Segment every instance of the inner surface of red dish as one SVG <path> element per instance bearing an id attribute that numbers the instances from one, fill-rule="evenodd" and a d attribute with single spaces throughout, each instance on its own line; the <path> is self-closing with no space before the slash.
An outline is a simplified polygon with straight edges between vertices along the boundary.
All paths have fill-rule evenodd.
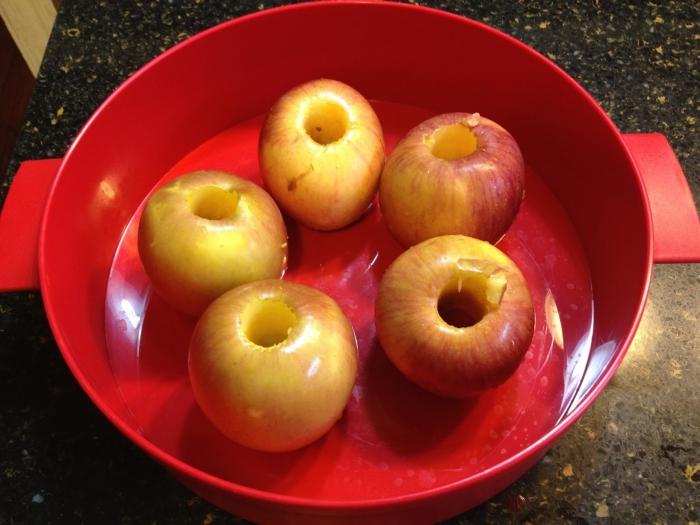
<path id="1" fill-rule="evenodd" d="M 107 286 L 105 324 L 108 355 L 118 388 L 131 413 L 131 424 L 158 447 L 196 468 L 235 483 L 280 494 L 334 500 L 364 500 L 411 494 L 465 479 L 512 456 L 548 432 L 566 412 L 580 384 L 589 355 L 593 325 L 593 304 L 589 272 L 584 253 L 565 211 L 537 174 L 528 169 L 525 199 L 516 220 L 498 246 L 516 262 L 524 274 L 533 297 L 536 319 L 534 339 L 516 373 L 503 385 L 472 399 L 457 401 L 435 397 L 408 382 L 387 359 L 377 341 L 373 319 L 375 293 L 383 271 L 402 250 L 385 228 L 376 202 L 360 221 L 340 231 L 327 233 L 312 231 L 288 219 L 289 267 L 284 278 L 319 288 L 337 301 L 353 324 L 359 344 L 360 365 L 357 381 L 343 418 L 319 441 L 299 451 L 281 454 L 258 453 L 230 442 L 211 425 L 194 402 L 187 373 L 187 346 L 196 320 L 175 312 L 152 291 L 139 259 L 136 245 L 139 210 L 128 223 L 114 257 Z M 161 181 L 198 169 L 223 169 L 261 183 L 256 156 L 261 116 L 238 124 L 204 142 L 176 163 Z M 435 113 L 418 107 L 382 102 L 373 102 L 385 133 L 387 152 L 412 127 Z"/>

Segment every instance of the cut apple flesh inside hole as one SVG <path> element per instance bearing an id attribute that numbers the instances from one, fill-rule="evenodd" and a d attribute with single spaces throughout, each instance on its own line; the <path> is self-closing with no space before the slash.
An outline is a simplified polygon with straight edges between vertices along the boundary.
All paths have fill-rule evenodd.
<path id="1" fill-rule="evenodd" d="M 473 326 L 480 322 L 486 314 L 498 308 L 506 288 L 507 281 L 505 271 L 498 266 L 486 261 L 461 259 L 457 262 L 453 276 L 443 288 L 438 298 L 437 309 L 439 315 L 445 323 L 456 328 L 465 328 Z"/>
<path id="2" fill-rule="evenodd" d="M 292 308 L 283 301 L 278 299 L 259 299 L 250 303 L 244 310 L 242 314 L 242 332 L 246 339 L 258 346 L 268 348 L 281 344 L 286 340 L 297 322 L 297 316 Z"/>
<path id="3" fill-rule="evenodd" d="M 477 139 L 470 127 L 464 124 L 457 123 L 457 124 L 442 126 L 430 135 L 426 142 L 429 144 L 430 150 L 433 156 L 445 160 L 456 160 L 467 156 L 473 153 L 477 148 Z"/>
<path id="4" fill-rule="evenodd" d="M 192 213 L 202 218 L 210 220 L 219 220 L 231 217 L 235 212 L 238 204 L 239 196 L 237 192 L 233 191 L 227 191 L 220 187 L 213 185 L 207 185 L 195 189 L 190 193 L 189 202 Z"/>
<path id="5" fill-rule="evenodd" d="M 309 106 L 304 121 L 304 127 L 307 134 L 317 143 L 323 145 L 328 145 L 342 138 L 345 134 L 349 125 L 349 120 L 347 110 L 338 102 L 333 100 L 321 99 L 313 101 Z"/>
<path id="6" fill-rule="evenodd" d="M 464 328 L 472 326 L 478 323 L 484 316 L 486 312 L 482 301 L 480 297 L 473 295 L 471 291 L 464 289 L 459 292 L 455 289 L 449 291 L 443 292 L 438 301 L 438 312 L 440 316 L 447 324 L 457 328 Z"/>

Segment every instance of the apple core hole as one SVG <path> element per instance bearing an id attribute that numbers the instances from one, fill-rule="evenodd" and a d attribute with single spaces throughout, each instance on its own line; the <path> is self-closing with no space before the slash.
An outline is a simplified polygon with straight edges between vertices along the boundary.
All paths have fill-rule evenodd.
<path id="1" fill-rule="evenodd" d="M 433 156 L 445 160 L 456 160 L 467 156 L 473 153 L 477 148 L 477 139 L 475 133 L 467 126 L 459 123 L 441 127 L 434 132 L 429 139 L 431 152 Z"/>
<path id="2" fill-rule="evenodd" d="M 445 323 L 456 328 L 465 328 L 473 326 L 482 320 L 486 313 L 485 298 L 471 290 L 463 289 L 458 291 L 457 289 L 449 289 L 442 293 L 438 301 L 437 307 L 438 313 Z"/>
<path id="3" fill-rule="evenodd" d="M 260 299 L 251 303 L 244 310 L 242 316 L 242 328 L 243 334 L 249 341 L 255 345 L 266 348 L 272 347 L 284 342 L 288 337 L 297 322 L 297 316 L 293 309 L 283 301 L 278 299 Z"/>
<path id="4" fill-rule="evenodd" d="M 192 213 L 199 217 L 210 220 L 220 220 L 231 217 L 236 210 L 238 204 L 239 196 L 237 192 L 233 191 L 228 191 L 218 186 L 212 185 L 208 185 L 194 189 L 191 193 L 189 202 Z"/>
<path id="5" fill-rule="evenodd" d="M 333 100 L 326 100 L 322 99 L 314 102 L 310 105 L 306 114 L 304 122 L 304 127 L 307 134 L 317 143 L 323 145 L 328 145 L 342 138 L 345 134 L 349 126 L 349 119 L 347 111 L 341 104 Z"/>

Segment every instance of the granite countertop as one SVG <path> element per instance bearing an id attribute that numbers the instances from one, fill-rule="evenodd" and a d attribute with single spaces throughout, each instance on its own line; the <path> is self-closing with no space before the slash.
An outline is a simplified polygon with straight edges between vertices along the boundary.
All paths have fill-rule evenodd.
<path id="1" fill-rule="evenodd" d="M 649 301 L 636 338 L 619 371 L 592 407 L 528 474 L 493 499 L 449 522 L 466 523 L 642 523 L 687 524 L 700 522 L 700 359 L 700 266 L 668 265 L 655 267 Z M 129 523 L 243 523 L 192 494 L 113 428 L 84 394 L 62 360 L 47 323 L 39 293 L 0 293 L 0 432 L 0 524 Z M 589 90 L 623 132 L 662 131 L 669 139 L 691 184 L 696 204 L 700 199 L 700 67 L 700 11 L 695 2 L 623 2 L 573 1 L 561 8 L 548 1 L 519 2 L 502 1 L 425 2 L 484 22 L 520 39 L 552 59 Z M 116 2 L 84 0 L 63 0 L 8 174 L 9 180 L 22 160 L 61 156 L 82 124 L 111 91 L 149 59 L 187 37 L 226 19 L 272 6 L 271 2 L 149 1 Z"/>

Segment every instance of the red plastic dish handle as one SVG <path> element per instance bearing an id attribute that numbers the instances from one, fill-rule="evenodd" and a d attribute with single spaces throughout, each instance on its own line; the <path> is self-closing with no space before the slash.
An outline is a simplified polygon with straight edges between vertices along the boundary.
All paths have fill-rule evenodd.
<path id="1" fill-rule="evenodd" d="M 637 166 L 646 186 L 652 215 L 654 240 L 654 261 L 658 263 L 689 262 L 700 262 L 700 222 L 686 178 L 667 140 L 660 134 L 627 134 L 622 136 Z M 61 158 L 24 162 L 20 167 L 10 188 L 0 216 L 0 291 L 8 291 L 37 289 L 39 285 L 37 261 L 39 231 L 49 190 L 61 163 Z"/>
<path id="2" fill-rule="evenodd" d="M 687 180 L 677 159 L 670 145 L 664 136 L 658 132 L 649 134 L 624 134 L 623 139 L 637 166 L 647 191 L 653 226 L 653 258 L 656 263 L 669 263 L 700 262 L 700 221 Z"/>
<path id="3" fill-rule="evenodd" d="M 22 162 L 11 185 L 0 215 L 0 291 L 30 290 L 39 288 L 38 269 L 38 244 L 39 232 L 49 191 L 60 166 L 62 158 Z"/>

